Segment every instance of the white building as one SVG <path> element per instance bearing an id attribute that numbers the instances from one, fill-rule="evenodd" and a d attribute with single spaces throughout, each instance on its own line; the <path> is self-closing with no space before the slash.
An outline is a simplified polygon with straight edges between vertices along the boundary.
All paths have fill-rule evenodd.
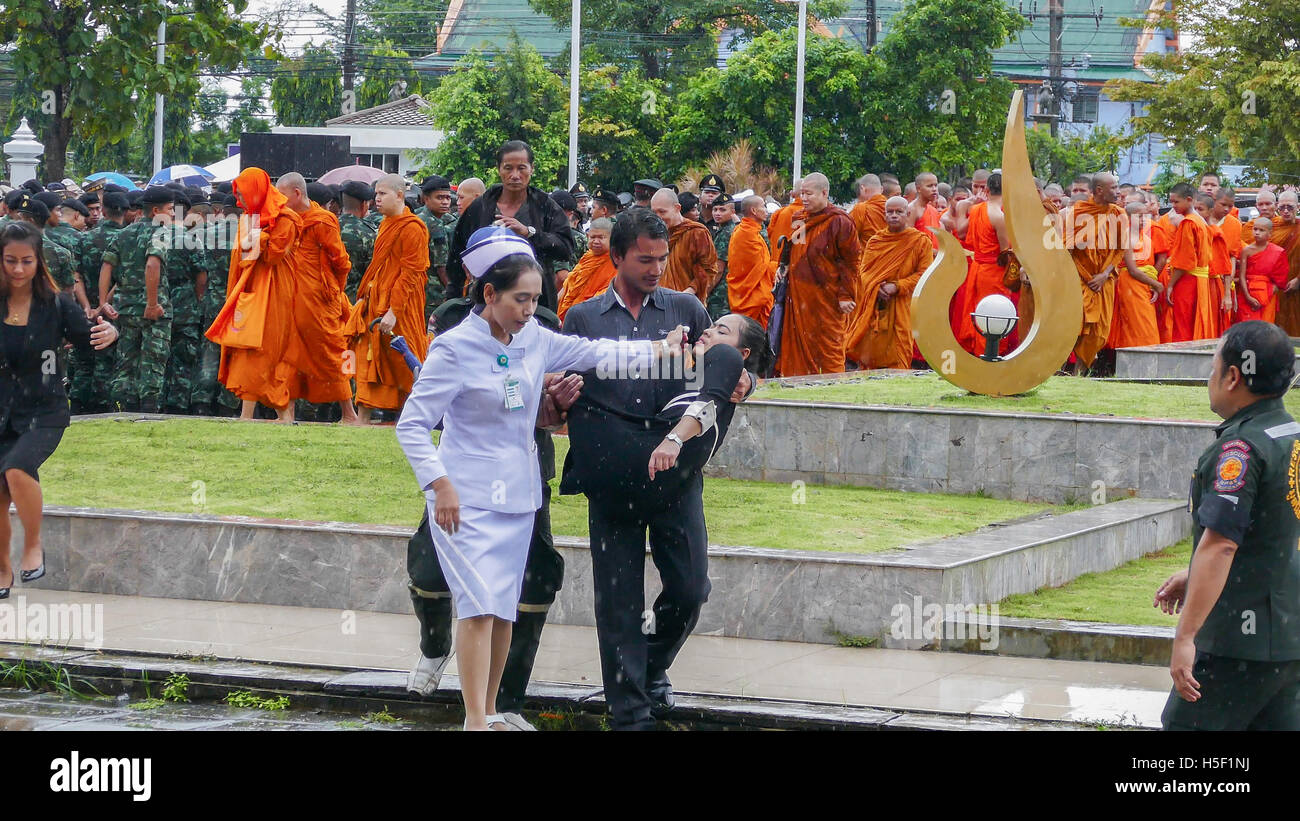
<path id="1" fill-rule="evenodd" d="M 442 132 L 434 130 L 432 121 L 427 112 L 428 102 L 418 95 L 411 95 L 402 99 L 327 120 L 323 127 L 276 126 L 271 129 L 274 134 L 302 134 L 350 137 L 351 152 L 356 162 L 408 177 L 421 165 L 412 153 L 437 147 L 443 136 Z"/>

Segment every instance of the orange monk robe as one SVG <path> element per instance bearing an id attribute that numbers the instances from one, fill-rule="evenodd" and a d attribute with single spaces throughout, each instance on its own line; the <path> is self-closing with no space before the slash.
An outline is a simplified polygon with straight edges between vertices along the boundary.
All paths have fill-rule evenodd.
<path id="1" fill-rule="evenodd" d="M 1289 268 L 1285 249 L 1270 241 L 1265 249 L 1254 253 L 1246 258 L 1245 280 L 1248 293 L 1260 303 L 1260 309 L 1253 308 L 1243 294 L 1239 296 L 1237 321 L 1260 320 L 1274 323 L 1276 316 L 1279 291 L 1286 286 Z"/>
<path id="2" fill-rule="evenodd" d="M 270 185 L 269 177 L 259 168 L 248 168 L 233 182 L 233 190 L 242 196 L 250 208 L 240 220 L 239 239 L 232 250 L 228 275 L 226 302 L 205 334 L 209 340 L 222 344 L 218 376 L 219 382 L 241 400 L 255 401 L 278 410 L 288 406 L 302 351 L 295 325 L 293 311 L 297 274 L 292 252 L 303 226 L 300 216 L 284 205 L 286 197 Z M 260 318 L 263 328 L 261 343 L 257 348 L 231 347 L 223 343 L 223 335 L 230 330 L 254 326 Z M 257 255 L 241 253 L 241 244 L 255 216 L 258 224 Z"/>
<path id="3" fill-rule="evenodd" d="M 1114 317 L 1105 347 L 1112 349 L 1155 345 L 1161 342 L 1156 305 L 1151 303 L 1151 287 L 1131 276 L 1125 267 L 1117 267 L 1118 276 L 1116 280 Z M 1168 237 L 1165 227 L 1149 220 L 1143 237 L 1136 238 L 1134 255 L 1136 265 L 1143 273 L 1158 279 L 1159 275 L 1154 265 L 1155 255 L 1168 252 Z"/>
<path id="4" fill-rule="evenodd" d="M 292 398 L 303 398 L 312 403 L 330 403 L 352 399 L 351 362 L 345 367 L 345 353 L 349 348 L 345 327 L 352 307 L 343 290 L 352 263 L 341 239 L 339 224 L 335 215 L 314 202 L 310 209 L 302 215 L 303 227 L 293 253 L 298 278 L 294 314 L 298 334 L 302 342 L 303 354 L 299 372 L 291 391 Z"/>
<path id="5" fill-rule="evenodd" d="M 965 300 L 963 309 L 957 319 L 959 324 L 956 333 L 958 341 L 966 350 L 978 356 L 984 352 L 985 340 L 974 325 L 971 315 L 983 298 L 995 294 L 1000 294 L 1012 299 L 1013 293 L 1003 284 L 1007 266 L 997 264 L 1002 249 L 995 229 L 988 215 L 988 202 L 980 202 L 970 208 L 965 242 L 973 253 L 965 285 Z M 1007 336 L 1000 341 L 999 355 L 1005 355 L 1013 348 Z"/>
<path id="6" fill-rule="evenodd" d="M 709 285 L 717 273 L 717 251 L 710 232 L 703 224 L 689 219 L 684 219 L 681 223 L 669 229 L 669 255 L 661 281 L 661 286 L 674 290 L 681 291 L 688 287 L 694 287 L 696 297 L 705 303 L 709 295 Z"/>
<path id="7" fill-rule="evenodd" d="M 933 249 L 925 236 L 913 228 L 905 228 L 902 232 L 892 233 L 887 230 L 874 235 L 860 256 L 858 301 L 848 329 L 846 355 L 864 368 L 910 368 L 913 357 L 913 344 L 911 320 L 911 296 L 920 277 L 933 261 Z M 879 299 L 880 287 L 888 283 L 897 284 L 898 292 L 883 305 Z"/>
<path id="8" fill-rule="evenodd" d="M 777 262 L 771 258 L 770 250 L 761 233 L 762 225 L 752 218 L 745 217 L 732 233 L 728 248 L 727 289 L 730 310 L 752 318 L 766 328 L 774 305 L 773 290 Z"/>
<path id="9" fill-rule="evenodd" d="M 1269 241 L 1278 245 L 1286 252 L 1289 265 L 1289 278 L 1294 279 L 1300 275 L 1300 222 L 1287 223 L 1279 216 L 1274 216 L 1273 221 L 1273 230 Z M 1300 291 L 1294 292 L 1284 291 L 1278 294 L 1278 306 L 1275 322 L 1291 336 L 1300 336 Z"/>
<path id="10" fill-rule="evenodd" d="M 783 236 L 788 238 L 792 236 L 794 216 L 796 212 L 802 209 L 802 200 L 798 197 L 794 197 L 789 205 L 777 209 L 769 218 L 768 233 L 769 250 L 773 259 L 780 260 L 780 250 L 779 239 Z"/>
<path id="11" fill-rule="evenodd" d="M 617 271 L 608 252 L 598 254 L 588 249 L 570 272 L 564 283 L 564 290 L 557 309 L 557 314 L 562 323 L 566 312 L 573 306 L 605 292 L 608 288 Z"/>
<path id="12" fill-rule="evenodd" d="M 787 285 L 778 369 L 781 376 L 844 372 L 846 315 L 839 310 L 839 301 L 856 301 L 858 280 L 856 264 L 860 256 L 856 228 L 846 212 L 832 205 L 811 216 L 801 208 L 794 217 L 805 225 L 804 242 L 793 244 Z"/>
<path id="13" fill-rule="evenodd" d="M 1022 268 L 1020 273 L 1021 285 L 1018 295 L 1017 312 L 1019 316 L 1017 324 L 1017 334 L 1019 339 L 1024 340 L 1032 327 L 1035 313 L 1035 304 L 1031 278 Z M 1045 212 L 1045 217 L 1042 225 L 1045 231 L 1051 226 L 1059 224 L 1059 218 L 1060 208 L 1051 200 L 1040 196 L 1040 202 Z M 1016 265 L 1020 264 L 1017 259 Z"/>
<path id="14" fill-rule="evenodd" d="M 936 208 L 931 204 L 927 204 L 920 218 L 915 221 L 913 227 L 920 231 L 931 239 L 933 249 L 938 250 L 938 239 L 936 234 L 927 229 L 932 228 L 936 229 L 941 228 L 940 215 Z"/>
<path id="15" fill-rule="evenodd" d="M 1217 224 L 1207 224 L 1207 232 L 1210 244 L 1209 271 L 1210 298 L 1215 322 L 1215 337 L 1220 336 L 1230 327 L 1233 321 L 1233 312 L 1222 308 L 1224 297 L 1229 290 L 1225 286 L 1224 277 L 1233 277 L 1237 255 L 1232 251 L 1235 247 L 1239 250 L 1240 229 L 1236 226 L 1231 225 L 1225 220 Z"/>
<path id="16" fill-rule="evenodd" d="M 413 374 L 400 353 L 390 348 L 388 336 L 374 323 L 391 308 L 397 317 L 393 335 L 403 337 L 417 358 L 423 359 L 428 349 L 424 311 L 424 291 L 429 266 L 428 231 L 422 220 L 406 209 L 396 216 L 385 216 L 376 235 L 371 261 L 358 288 L 358 300 L 353 308 L 347 331 L 353 342 L 356 371 L 357 403 L 374 409 L 397 410 L 412 389 Z"/>
<path id="17" fill-rule="evenodd" d="M 1170 342 L 1181 342 L 1210 337 L 1196 335 L 1210 332 L 1214 323 L 1209 284 L 1209 237 L 1208 226 L 1198 213 L 1192 212 L 1182 218 L 1172 232 L 1167 267 L 1171 273 L 1174 268 L 1184 269 L 1185 273 L 1174 286 L 1172 297 L 1173 306 L 1167 313 L 1170 323 Z"/>
<path id="18" fill-rule="evenodd" d="M 1097 354 L 1106 343 L 1114 313 L 1117 271 L 1124 265 L 1124 250 L 1128 242 L 1127 232 L 1128 220 L 1124 209 L 1115 203 L 1100 205 L 1089 199 L 1073 203 L 1065 227 L 1065 241 L 1079 275 L 1083 302 L 1083 312 L 1080 331 L 1074 350 L 1075 355 L 1087 366 L 1091 366 Z M 1088 287 L 1088 281 L 1105 271 L 1110 274 L 1100 290 L 1095 291 Z"/>
<path id="19" fill-rule="evenodd" d="M 887 199 L 883 194 L 878 194 L 865 201 L 857 202 L 850 211 L 849 215 L 857 228 L 860 248 L 864 249 L 872 236 L 887 229 L 884 214 L 884 210 Z"/>

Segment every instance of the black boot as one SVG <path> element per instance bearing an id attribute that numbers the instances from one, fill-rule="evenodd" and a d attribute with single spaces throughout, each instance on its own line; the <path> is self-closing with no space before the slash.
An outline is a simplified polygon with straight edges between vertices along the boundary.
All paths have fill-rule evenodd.
<path id="1" fill-rule="evenodd" d="M 449 655 L 452 648 L 452 600 L 449 594 L 444 594 L 436 598 L 427 597 L 413 590 L 410 595 L 415 613 L 420 624 L 420 651 L 425 658 L 435 658 Z"/>
<path id="2" fill-rule="evenodd" d="M 547 612 L 527 612 L 519 611 L 513 627 L 511 641 L 497 697 L 497 712 L 519 712 L 525 701 L 527 687 L 540 643 L 540 637 L 547 618 Z"/>

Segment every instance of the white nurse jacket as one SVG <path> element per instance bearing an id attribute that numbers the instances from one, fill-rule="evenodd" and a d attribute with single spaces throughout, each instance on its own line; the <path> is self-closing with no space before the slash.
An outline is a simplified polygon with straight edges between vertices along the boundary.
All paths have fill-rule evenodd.
<path id="1" fill-rule="evenodd" d="M 533 433 L 546 372 L 603 370 L 629 366 L 647 368 L 653 359 L 653 343 L 646 341 L 593 340 L 554 333 L 533 319 L 504 346 L 491 335 L 488 322 L 472 311 L 459 325 L 435 338 L 395 428 L 397 438 L 427 499 L 437 498 L 429 486 L 444 475 L 450 478 L 462 505 L 505 513 L 535 512 L 542 504 L 541 482 Z M 523 407 L 513 410 L 507 408 L 507 379 L 517 380 Z M 444 428 L 438 447 L 432 444 L 431 433 L 440 420 Z"/>

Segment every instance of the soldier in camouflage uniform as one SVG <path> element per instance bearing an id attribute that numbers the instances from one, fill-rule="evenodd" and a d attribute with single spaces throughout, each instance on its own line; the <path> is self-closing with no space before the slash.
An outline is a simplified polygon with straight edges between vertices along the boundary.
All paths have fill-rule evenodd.
<path id="1" fill-rule="evenodd" d="M 226 301 L 229 269 L 235 240 L 238 214 L 231 196 L 223 195 L 225 214 L 216 213 L 217 207 L 208 217 L 205 229 L 205 252 L 209 259 L 208 277 L 200 299 L 202 333 L 209 329 Z M 203 337 L 200 342 L 199 363 L 191 394 L 191 410 L 194 415 L 234 415 L 241 407 L 241 401 L 218 381 L 221 346 Z"/>
<path id="2" fill-rule="evenodd" d="M 352 264 L 345 285 L 345 292 L 350 302 L 355 302 L 360 281 L 371 261 L 376 230 L 364 221 L 368 202 L 375 195 L 371 187 L 358 181 L 350 181 L 341 186 L 339 200 L 341 208 L 339 219 L 341 237 Z"/>
<path id="3" fill-rule="evenodd" d="M 551 199 L 563 210 L 569 222 L 571 235 L 574 241 L 575 249 L 573 256 L 566 262 L 549 262 L 553 274 L 556 278 L 557 289 L 563 286 L 563 281 L 588 249 L 588 241 L 586 235 L 577 227 L 581 224 L 582 214 L 578 208 L 576 198 L 570 193 L 561 189 L 557 189 L 550 194 Z"/>
<path id="4" fill-rule="evenodd" d="M 715 226 L 714 241 L 718 259 L 719 279 L 707 300 L 706 307 L 711 318 L 716 321 L 730 312 L 726 280 L 727 276 L 727 262 L 730 240 L 737 224 L 735 219 L 734 202 L 730 195 L 724 192 L 719 194 L 713 202 L 712 219 Z"/>
<path id="5" fill-rule="evenodd" d="M 115 350 L 96 351 L 88 357 L 74 349 L 70 356 L 71 389 L 70 396 L 73 412 L 102 412 L 110 409 L 109 389 L 115 365 Z M 80 269 L 86 282 L 87 297 L 93 310 L 97 313 L 99 305 L 98 278 L 104 255 L 116 233 L 122 229 L 127 202 L 125 196 L 116 192 L 108 192 L 101 197 L 103 210 L 101 218 L 95 227 L 86 234 L 83 244 Z"/>
<path id="6" fill-rule="evenodd" d="M 56 241 L 44 239 L 44 233 L 47 228 L 50 216 L 49 208 L 42 202 L 25 193 L 13 210 L 16 216 L 38 228 L 42 234 L 42 254 L 48 271 L 60 290 L 71 290 L 75 284 L 75 269 L 70 252 Z"/>
<path id="7" fill-rule="evenodd" d="M 118 360 L 111 391 L 113 401 L 126 411 L 159 412 L 164 392 L 166 367 L 170 349 L 171 323 L 167 271 L 172 252 L 169 229 L 174 192 L 162 187 L 150 187 L 139 200 L 144 210 L 140 219 L 118 233 L 103 258 L 108 277 L 116 283 L 112 301 L 108 299 L 108 282 L 101 276 L 101 300 L 106 318 L 116 321 L 119 329 Z M 157 281 L 153 288 L 156 302 L 149 302 L 151 264 L 157 265 Z"/>
<path id="8" fill-rule="evenodd" d="M 170 351 L 166 367 L 163 406 L 165 412 L 181 414 L 190 412 L 193 391 L 198 375 L 204 331 L 201 294 L 205 292 L 212 263 L 206 249 L 204 214 L 209 210 L 206 202 L 200 201 L 196 213 L 193 203 L 186 194 L 177 193 L 176 214 L 182 221 L 173 224 L 170 231 L 171 247 L 167 268 L 168 294 L 170 305 L 171 332 Z"/>
<path id="9" fill-rule="evenodd" d="M 424 222 L 429 234 L 429 254 L 430 262 L 425 291 L 425 313 L 427 321 L 436 308 L 446 299 L 447 276 L 446 271 L 451 235 L 444 218 L 450 213 L 451 203 L 450 183 L 446 178 L 436 175 L 428 178 L 421 184 L 421 199 L 424 204 L 413 212 Z"/>

